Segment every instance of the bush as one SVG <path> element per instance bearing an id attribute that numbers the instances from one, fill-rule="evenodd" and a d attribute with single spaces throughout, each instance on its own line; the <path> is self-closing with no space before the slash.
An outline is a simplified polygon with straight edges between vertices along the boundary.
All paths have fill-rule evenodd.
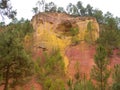
<path id="1" fill-rule="evenodd" d="M 114 83 L 112 89 L 113 90 L 120 90 L 120 83 Z"/>
<path id="2" fill-rule="evenodd" d="M 77 28 L 71 28 L 70 31 L 70 35 L 72 36 L 71 41 L 72 45 L 76 45 L 79 44 L 80 40 L 78 36 L 79 32 L 79 29 Z"/>
<path id="3" fill-rule="evenodd" d="M 79 29 L 77 28 L 71 28 L 70 30 L 70 34 L 71 36 L 75 36 L 79 34 Z"/>
<path id="4" fill-rule="evenodd" d="M 65 76 L 64 68 L 64 64 L 63 59 L 60 52 L 58 51 L 60 50 L 52 50 L 54 51 L 49 54 L 47 53 L 44 54 L 44 60 L 45 58 L 44 62 L 41 58 L 41 60 L 38 59 L 38 61 L 35 65 L 37 76 L 39 80 L 39 81 L 42 85 L 44 90 L 64 90 L 64 79 L 63 79 Z"/>
<path id="5" fill-rule="evenodd" d="M 112 89 L 115 90 L 120 90 L 120 64 L 118 64 L 114 66 L 113 75 L 113 84 Z"/>
<path id="6" fill-rule="evenodd" d="M 80 43 L 80 40 L 78 36 L 73 36 L 71 40 L 72 45 L 76 45 Z"/>

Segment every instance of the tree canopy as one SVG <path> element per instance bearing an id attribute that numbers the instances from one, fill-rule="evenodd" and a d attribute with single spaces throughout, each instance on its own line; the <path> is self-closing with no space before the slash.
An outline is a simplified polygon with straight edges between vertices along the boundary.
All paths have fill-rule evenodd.
<path id="1" fill-rule="evenodd" d="M 10 3 L 10 0 L 0 0 L 0 14 L 3 20 L 4 16 L 6 16 L 13 19 L 17 13 L 16 12 L 16 11 L 12 9 L 12 7 Z"/>
<path id="2" fill-rule="evenodd" d="M 1 84 L 4 84 L 4 90 L 8 90 L 8 86 L 12 86 L 12 85 L 14 86 L 16 82 L 17 82 L 24 79 L 26 77 L 32 75 L 33 71 L 32 72 L 33 67 L 33 63 L 31 58 L 29 54 L 26 51 L 23 44 L 23 39 L 25 35 L 22 34 L 26 32 L 21 33 L 19 29 L 21 29 L 20 25 L 18 28 L 18 24 L 15 28 L 15 25 L 9 25 L 9 26 L 5 28 L 5 29 L 0 32 L 0 62 L 3 62 L 1 63 L 0 64 L 0 76 L 1 80 L 0 81 Z M 29 27 L 30 26 L 25 25 L 28 27 Z M 24 31 L 25 29 L 25 28 L 23 29 Z M 28 29 L 30 28 L 27 28 L 27 30 Z"/>

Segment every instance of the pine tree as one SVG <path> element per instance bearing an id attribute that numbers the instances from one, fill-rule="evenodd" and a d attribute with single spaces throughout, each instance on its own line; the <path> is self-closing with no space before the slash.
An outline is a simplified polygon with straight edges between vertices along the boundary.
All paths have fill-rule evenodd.
<path id="1" fill-rule="evenodd" d="M 33 65 L 31 60 L 28 54 L 26 53 L 22 44 L 21 38 L 18 36 L 20 36 L 18 31 L 14 30 L 5 30 L 0 33 L 0 72 L 1 82 L 4 83 L 4 90 L 8 90 L 8 87 L 9 85 L 21 80 L 27 76 L 31 75 L 32 74 L 31 70 L 32 72 L 32 65 Z"/>
<path id="2" fill-rule="evenodd" d="M 112 90 L 120 90 L 120 64 L 118 64 L 114 66 L 113 77 L 113 83 Z"/>
<path id="3" fill-rule="evenodd" d="M 94 59 L 95 64 L 92 69 L 91 72 L 91 78 L 96 81 L 97 88 L 100 88 L 97 90 L 101 89 L 99 90 L 106 90 L 107 81 L 110 75 L 110 72 L 107 67 L 108 65 L 108 59 L 106 57 L 107 54 L 106 51 L 103 46 L 99 46 L 96 50 L 96 53 Z"/>
<path id="4" fill-rule="evenodd" d="M 10 5 L 10 0 L 0 0 L 0 18 L 4 19 L 4 16 L 7 16 L 9 18 L 14 19 L 16 15 L 17 14 L 15 10 L 13 10 L 11 4 Z M 1 21 L 0 20 L 0 22 L 1 22 Z"/>
<path id="5" fill-rule="evenodd" d="M 44 52 L 43 56 L 44 58 L 44 62 L 42 58 L 39 59 L 38 57 L 37 63 L 34 64 L 36 64 L 35 67 L 37 76 L 39 80 L 39 81 L 43 87 L 44 90 L 65 90 L 65 86 L 64 81 L 65 78 L 64 65 L 63 59 L 59 50 L 60 49 L 52 49 L 51 53 Z"/>

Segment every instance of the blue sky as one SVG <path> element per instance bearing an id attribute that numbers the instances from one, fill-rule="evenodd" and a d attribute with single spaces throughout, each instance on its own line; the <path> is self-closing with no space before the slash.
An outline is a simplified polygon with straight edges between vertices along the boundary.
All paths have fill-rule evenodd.
<path id="1" fill-rule="evenodd" d="M 44 0 L 47 2 L 53 1 L 56 5 L 65 7 L 66 6 L 71 2 L 71 3 L 75 4 L 78 2 L 76 1 L 81 1 L 85 7 L 87 4 L 89 4 L 95 8 L 102 10 L 104 13 L 108 11 L 109 11 L 115 16 L 116 16 L 120 17 L 120 3 L 119 3 L 120 1 L 118 0 Z M 38 0 L 11 0 L 12 5 L 14 9 L 17 9 L 17 18 L 20 19 L 22 17 L 26 19 L 31 19 L 33 15 L 32 10 L 33 6 L 34 8 Z"/>

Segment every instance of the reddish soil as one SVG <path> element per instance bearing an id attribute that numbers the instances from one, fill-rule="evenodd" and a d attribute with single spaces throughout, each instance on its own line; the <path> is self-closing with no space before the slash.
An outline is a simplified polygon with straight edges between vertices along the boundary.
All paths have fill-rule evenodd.
<path id="1" fill-rule="evenodd" d="M 37 82 L 37 79 L 36 81 L 34 77 L 33 79 L 32 79 L 24 85 L 22 86 L 17 86 L 14 88 L 9 90 L 42 90 L 42 89 L 41 85 Z M 0 86 L 0 90 L 3 90 L 3 87 L 5 86 Z"/>
<path id="2" fill-rule="evenodd" d="M 84 43 L 81 43 L 81 44 L 74 46 L 69 47 L 66 49 L 66 53 L 65 53 L 68 58 L 70 62 L 69 66 L 68 67 L 68 75 L 72 77 L 74 77 L 74 75 L 76 71 L 75 66 L 76 68 L 76 64 L 78 61 L 79 65 L 78 63 L 79 70 L 83 75 L 85 74 L 89 80 L 90 76 L 90 73 L 91 69 L 94 64 L 94 58 L 95 52 L 96 50 L 94 45 L 92 46 L 89 45 Z M 26 84 L 27 85 L 22 86 L 23 90 L 42 90 L 42 88 L 40 84 L 38 83 L 37 82 L 34 77 L 33 79 Z M 118 51 L 119 53 L 120 51 L 116 50 L 114 50 L 113 54 L 110 59 L 110 68 L 112 69 L 115 64 L 120 64 L 120 56 L 117 55 Z M 34 56 L 34 60 L 35 59 L 40 56 L 44 60 L 43 54 L 41 49 L 39 50 L 37 50 Z M 21 90 L 21 87 L 17 86 L 15 90 Z M 3 86 L 2 87 L 1 85 L 0 90 L 3 90 Z M 112 80 L 110 79 L 109 81 L 111 82 Z"/>
<path id="3" fill-rule="evenodd" d="M 39 49 L 34 50 L 33 56 L 33 60 L 36 61 L 38 59 L 40 59 L 44 61 L 44 57 L 43 50 L 40 48 L 41 49 L 37 48 Z"/>
<path id="4" fill-rule="evenodd" d="M 84 74 L 88 77 L 86 78 L 90 78 L 90 73 L 91 69 L 94 64 L 94 57 L 96 49 L 94 45 L 92 46 L 90 46 L 84 43 L 79 44 L 81 45 L 74 46 L 67 48 L 66 53 L 66 55 L 70 61 L 70 63 L 68 67 L 68 73 L 69 73 L 68 75 L 72 77 L 74 77 L 75 72 L 76 72 L 75 68 L 77 61 L 79 64 L 79 72 L 80 70 L 81 74 L 85 75 Z M 120 64 L 120 56 L 117 55 L 118 51 L 119 53 L 120 51 L 116 50 L 115 51 L 114 49 L 113 54 L 110 58 L 109 61 L 110 59 L 110 63 L 109 65 L 111 69 L 112 69 L 115 64 Z"/>
<path id="5" fill-rule="evenodd" d="M 81 44 L 76 46 L 70 47 L 66 50 L 66 54 L 68 58 L 70 61 L 69 68 L 68 66 L 68 71 L 69 75 L 73 77 L 76 71 L 75 68 L 77 61 L 79 64 L 78 63 L 79 66 L 79 71 L 83 74 L 87 75 L 89 79 L 89 77 L 90 71 L 92 67 L 94 64 L 94 59 L 93 61 L 95 52 L 95 47 L 91 46 L 86 45 L 88 44 L 82 43 Z"/>
<path id="6" fill-rule="evenodd" d="M 114 67 L 115 64 L 120 64 L 120 55 L 116 55 L 119 53 L 120 53 L 120 50 L 115 50 L 114 49 L 113 54 L 110 60 L 110 66 L 113 67 Z"/>

